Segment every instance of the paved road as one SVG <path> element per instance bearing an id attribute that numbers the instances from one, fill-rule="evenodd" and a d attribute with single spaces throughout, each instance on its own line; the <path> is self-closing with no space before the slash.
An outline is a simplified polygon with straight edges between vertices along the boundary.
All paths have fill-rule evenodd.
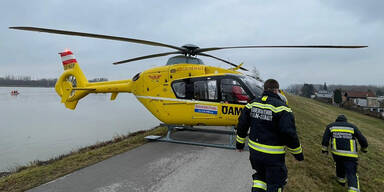
<path id="1" fill-rule="evenodd" d="M 55 180 L 51 182 L 30 190 L 32 192 L 118 192 L 145 192 L 149 191 L 154 192 L 230 192 L 250 191 L 251 179 L 252 171 L 248 160 L 249 152 L 237 152 L 232 150 L 159 142 L 151 142 L 133 150 L 124 153 Z M 213 143 L 222 143 L 227 142 L 227 136 L 212 134 L 181 131 L 175 134 L 175 138 L 196 139 Z"/>

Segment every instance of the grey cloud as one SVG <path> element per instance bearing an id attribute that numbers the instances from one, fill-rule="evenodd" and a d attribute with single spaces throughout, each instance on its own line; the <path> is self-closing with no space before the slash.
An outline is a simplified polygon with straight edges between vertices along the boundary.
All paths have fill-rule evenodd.
<path id="1" fill-rule="evenodd" d="M 281 49 L 229 50 L 212 52 L 212 54 L 238 63 L 243 62 L 249 67 L 256 66 L 264 77 L 274 77 L 283 81 L 283 85 L 302 82 L 321 81 L 322 77 L 330 82 L 351 84 L 357 82 L 355 77 L 360 76 L 361 83 L 366 84 L 380 82 L 379 71 L 383 71 L 381 64 L 384 58 L 381 52 L 384 43 L 382 19 L 383 14 L 379 7 L 383 7 L 380 1 L 341 1 L 296 0 L 290 1 L 232 0 L 160 1 L 153 0 L 147 1 L 136 0 L 130 1 L 61 1 L 57 0 L 49 1 L 38 0 L 26 1 L 0 1 L 0 15 L 3 19 L 0 28 L 0 51 L 1 61 L 0 76 L 13 73 L 41 77 L 57 77 L 61 72 L 60 60 L 57 53 L 65 48 L 72 48 L 85 74 L 91 78 L 98 77 L 106 77 L 110 79 L 130 78 L 136 73 L 154 66 L 164 65 L 167 57 L 140 61 L 119 66 L 111 66 L 112 62 L 120 60 L 169 50 L 169 49 L 122 42 L 9 30 L 8 26 L 23 25 L 106 34 L 151 40 L 179 46 L 189 43 L 197 44 L 201 47 L 247 45 L 344 44 L 351 45 L 356 44 L 369 45 L 369 49 L 351 50 L 293 50 Z M 203 58 L 206 64 L 225 67 L 227 66 L 214 60 Z M 339 73 L 345 73 L 346 68 L 349 74 L 345 76 L 338 76 Z M 316 77 L 310 73 L 317 73 Z"/>
<path id="2" fill-rule="evenodd" d="M 362 21 L 360 22 L 368 22 L 366 23 L 375 22 L 379 22 L 383 25 L 384 14 L 383 10 L 384 6 L 384 1 L 378 0 L 367 0 L 363 1 L 359 0 L 324 0 L 325 4 L 335 9 L 335 10 L 339 10 L 347 12 L 352 16 L 357 17 Z"/>

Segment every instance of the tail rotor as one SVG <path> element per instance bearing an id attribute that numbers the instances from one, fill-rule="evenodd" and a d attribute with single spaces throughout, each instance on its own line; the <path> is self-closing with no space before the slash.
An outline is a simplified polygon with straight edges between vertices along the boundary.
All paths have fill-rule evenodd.
<path id="1" fill-rule="evenodd" d="M 59 53 L 61 57 L 63 66 L 65 71 L 60 77 L 57 82 L 55 86 L 56 92 L 61 98 L 61 102 L 65 104 L 66 108 L 75 109 L 79 99 L 80 99 L 87 95 L 91 90 L 78 90 L 79 87 L 84 88 L 88 86 L 88 81 L 83 73 L 80 68 L 72 52 L 68 50 Z"/>

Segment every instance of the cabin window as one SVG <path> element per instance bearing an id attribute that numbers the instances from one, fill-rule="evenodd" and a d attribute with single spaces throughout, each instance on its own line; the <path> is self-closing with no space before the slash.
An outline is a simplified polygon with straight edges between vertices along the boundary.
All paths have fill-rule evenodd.
<path id="1" fill-rule="evenodd" d="M 178 98 L 185 98 L 186 96 L 186 83 L 184 82 L 174 82 L 172 86 L 175 93 Z"/>
<path id="2" fill-rule="evenodd" d="M 194 84 L 194 90 L 193 99 L 198 100 L 217 100 L 218 96 L 217 91 L 217 85 L 216 80 L 203 80 L 199 81 L 196 81 L 192 84 Z"/>
<path id="3" fill-rule="evenodd" d="M 238 81 L 233 79 L 222 79 L 221 82 L 221 93 L 222 101 L 224 102 L 233 103 L 237 103 L 244 104 L 248 102 L 249 102 L 250 98 L 244 90 Z"/>

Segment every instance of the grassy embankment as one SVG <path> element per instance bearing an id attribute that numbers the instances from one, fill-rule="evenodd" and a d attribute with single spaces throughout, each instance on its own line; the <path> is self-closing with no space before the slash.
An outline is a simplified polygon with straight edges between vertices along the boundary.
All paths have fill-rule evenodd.
<path id="1" fill-rule="evenodd" d="M 370 146 L 368 148 L 369 152 L 366 154 L 360 154 L 359 163 L 359 172 L 361 189 L 368 192 L 381 191 L 384 186 L 384 166 L 383 162 L 384 158 L 384 121 L 354 112 L 345 110 L 309 99 L 293 96 L 289 96 L 288 98 L 295 115 L 297 127 L 304 150 L 305 158 L 305 162 L 296 162 L 290 154 L 287 158 L 287 164 L 289 172 L 289 180 L 285 191 L 290 192 L 321 192 L 335 192 L 346 191 L 346 189 L 338 185 L 334 180 L 334 176 L 335 170 L 331 155 L 326 156 L 321 153 L 321 140 L 324 129 L 327 124 L 334 121 L 338 114 L 345 114 L 352 123 L 356 124 L 367 138 Z M 0 178 L 0 191 L 21 191 L 47 182 L 74 171 L 98 162 L 138 146 L 145 143 L 144 136 L 154 134 L 165 134 L 165 127 L 151 131 L 137 134 L 133 136 L 95 147 L 89 147 L 49 162 L 38 162 L 31 166 L 25 167 L 18 172 L 6 177 Z"/>
<path id="2" fill-rule="evenodd" d="M 332 106 L 309 99 L 293 96 L 289 96 L 289 104 L 293 110 L 300 139 L 304 150 L 305 160 L 303 163 L 294 161 L 292 157 L 287 157 L 287 164 L 289 172 L 289 179 L 286 191 L 293 192 L 306 192 L 311 191 L 318 192 L 322 191 L 327 192 L 336 192 L 347 191 L 347 189 L 342 187 L 334 180 L 335 170 L 331 155 L 326 156 L 321 153 L 321 142 L 323 133 L 326 125 L 331 122 L 335 121 L 338 114 L 345 114 L 350 122 L 358 126 L 369 142 L 368 153 L 363 153 L 359 152 L 359 163 L 358 170 L 360 181 L 361 190 L 366 192 L 383 191 L 384 187 L 384 121 L 354 112 Z"/>
<path id="3" fill-rule="evenodd" d="M 149 131 L 142 131 L 125 136 L 116 137 L 110 141 L 96 144 L 96 145 L 84 148 L 66 155 L 61 156 L 47 161 L 37 161 L 33 162 L 28 166 L 21 167 L 14 173 L 8 176 L 0 178 L 0 191 L 24 191 L 48 182 L 72 172 L 96 163 L 139 146 L 146 143 L 145 136 L 152 135 L 165 135 L 166 131 L 166 127 L 158 127 Z"/>

